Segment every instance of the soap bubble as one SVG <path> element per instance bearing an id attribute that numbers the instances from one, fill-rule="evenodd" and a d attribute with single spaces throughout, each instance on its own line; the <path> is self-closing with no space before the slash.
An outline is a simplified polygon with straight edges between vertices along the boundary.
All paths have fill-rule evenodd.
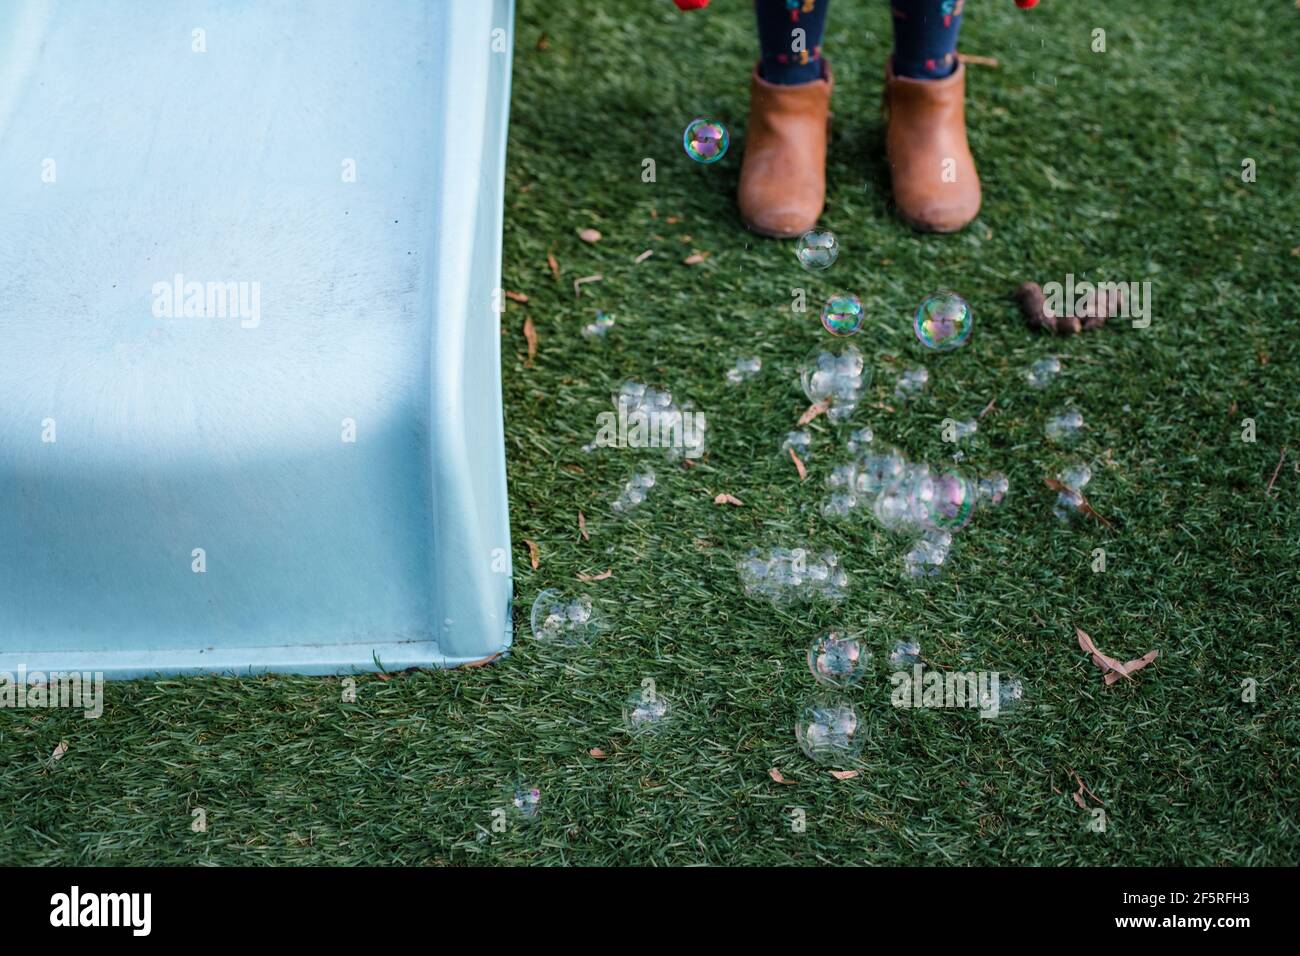
<path id="1" fill-rule="evenodd" d="M 976 485 L 960 472 L 949 470 L 932 473 L 927 470 L 915 473 L 910 492 L 920 523 L 928 528 L 955 532 L 968 524 L 973 514 L 978 493 Z"/>
<path id="2" fill-rule="evenodd" d="M 1045 428 L 1045 434 L 1051 440 L 1064 443 L 1068 443 L 1078 438 L 1079 433 L 1085 424 L 1081 413 L 1075 410 L 1067 410 L 1047 421 Z"/>
<path id="3" fill-rule="evenodd" d="M 944 530 L 926 531 L 903 558 L 907 577 L 918 578 L 936 577 L 940 574 L 949 555 L 952 541 L 951 534 Z"/>
<path id="4" fill-rule="evenodd" d="M 795 728 L 796 739 L 803 753 L 817 764 L 843 766 L 855 762 L 860 755 L 864 745 L 867 731 L 851 701 L 832 696 L 817 696 L 806 701 L 799 710 Z"/>
<path id="5" fill-rule="evenodd" d="M 687 125 L 683 135 L 683 146 L 687 154 L 692 160 L 704 164 L 712 164 L 724 157 L 729 145 L 729 135 L 725 126 L 720 122 L 705 118 L 696 118 Z"/>
<path id="6" fill-rule="evenodd" d="M 929 379 L 928 371 L 924 368 L 917 368 L 904 371 L 902 375 L 896 380 L 895 396 L 902 398 L 906 398 L 923 390 Z"/>
<path id="7" fill-rule="evenodd" d="M 587 597 L 569 598 L 554 589 L 546 589 L 539 593 L 531 609 L 530 620 L 532 632 L 535 639 L 542 641 L 565 644 L 579 644 L 591 639 L 599 630 L 598 620 L 593 617 L 592 601 Z"/>
<path id="8" fill-rule="evenodd" d="M 838 293 L 829 298 L 822 309 L 821 320 L 825 329 L 833 335 L 844 336 L 856 334 L 862 326 L 865 316 L 862 304 L 858 297 L 849 293 Z"/>
<path id="9" fill-rule="evenodd" d="M 838 350 L 817 349 L 810 353 L 800 365 L 801 384 L 809 400 L 815 403 L 825 402 L 829 405 L 827 415 L 831 421 L 838 422 L 847 419 L 856 408 L 863 391 L 870 381 L 870 369 L 865 365 L 860 352 L 853 345 L 847 345 Z"/>
<path id="10" fill-rule="evenodd" d="M 880 494 L 885 488 L 901 480 L 907 472 L 907 463 L 901 451 L 891 445 L 867 450 L 858 467 L 857 482 L 855 490 L 858 494 L 873 497 Z"/>
<path id="11" fill-rule="evenodd" d="M 1075 463 L 1062 470 L 1058 476 L 1058 480 L 1069 489 L 1080 492 L 1090 482 L 1092 475 L 1090 467 L 1085 463 Z"/>
<path id="12" fill-rule="evenodd" d="M 657 691 L 653 680 L 648 680 L 643 683 L 641 688 L 631 694 L 625 702 L 623 712 L 625 725 L 632 733 L 652 733 L 658 730 L 667 716 L 670 708 L 668 700 Z"/>
<path id="13" fill-rule="evenodd" d="M 803 233 L 796 242 L 795 252 L 800 264 L 808 271 L 824 271 L 834 264 L 838 256 L 838 242 L 834 233 L 828 230 L 814 230 Z"/>
<path id="14" fill-rule="evenodd" d="M 895 669 L 909 669 L 921 661 L 921 649 L 919 643 L 900 641 L 893 646 L 888 656 L 889 665 Z"/>
<path id="15" fill-rule="evenodd" d="M 851 433 L 847 442 L 847 448 L 850 453 L 855 455 L 866 452 L 874 440 L 874 433 L 870 427 L 865 426 L 856 430 Z"/>
<path id="16" fill-rule="evenodd" d="M 728 384 L 737 384 L 757 374 L 761 370 L 762 364 L 760 357 L 739 357 L 732 369 L 727 370 L 726 377 Z"/>
<path id="17" fill-rule="evenodd" d="M 781 454 L 788 458 L 789 451 L 793 450 L 800 459 L 806 462 L 811 460 L 812 454 L 811 445 L 812 437 L 809 431 L 805 430 L 788 432 L 780 447 Z"/>
<path id="18" fill-rule="evenodd" d="M 621 514 L 632 510 L 644 502 L 648 492 L 655 484 L 656 478 L 654 470 L 648 468 L 635 474 L 626 482 L 622 491 L 611 505 L 612 510 Z"/>
<path id="19" fill-rule="evenodd" d="M 994 508 L 999 506 L 1003 501 L 1009 489 L 1009 481 L 1006 475 L 998 471 L 978 480 L 977 498 L 979 506 L 983 508 Z"/>
<path id="20" fill-rule="evenodd" d="M 596 316 L 594 321 L 583 327 L 581 333 L 584 337 L 591 338 L 603 338 L 614 325 L 615 321 L 614 317 L 606 315 L 603 311 L 597 311 Z"/>
<path id="21" fill-rule="evenodd" d="M 526 782 L 520 782 L 506 788 L 506 794 L 507 804 L 511 814 L 518 822 L 531 823 L 538 818 L 541 808 L 541 794 L 540 789 Z"/>
<path id="22" fill-rule="evenodd" d="M 997 674 L 997 686 L 996 691 L 991 687 L 986 687 L 979 693 L 978 706 L 982 714 L 988 714 L 993 717 L 1013 716 L 1022 709 L 1026 696 L 1023 682 L 1016 675 L 1006 674 Z"/>
<path id="23" fill-rule="evenodd" d="M 1061 364 L 1058 358 L 1054 356 L 1049 356 L 1034 362 L 1026 373 L 1026 379 L 1031 386 L 1037 388 L 1045 388 L 1059 373 L 1061 369 Z"/>
<path id="24" fill-rule="evenodd" d="M 814 639 L 807 651 L 807 661 L 814 679 L 823 684 L 838 688 L 847 688 L 859 684 L 867 672 L 872 654 L 858 638 L 836 631 L 831 631 Z"/>
<path id="25" fill-rule="evenodd" d="M 942 290 L 925 298 L 917 308 L 913 322 L 914 331 L 918 339 L 925 347 L 938 351 L 950 351 L 963 345 L 970 339 L 973 328 L 973 314 L 965 300 L 954 292 Z"/>

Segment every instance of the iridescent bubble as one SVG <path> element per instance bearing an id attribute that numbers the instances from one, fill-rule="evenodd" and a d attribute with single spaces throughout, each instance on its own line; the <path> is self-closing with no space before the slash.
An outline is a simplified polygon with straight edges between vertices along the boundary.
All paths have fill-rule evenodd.
<path id="1" fill-rule="evenodd" d="M 1061 364 L 1058 358 L 1054 356 L 1049 356 L 1034 362 L 1026 373 L 1026 379 L 1031 386 L 1037 388 L 1045 388 L 1059 373 L 1061 369 Z"/>
<path id="2" fill-rule="evenodd" d="M 887 487 L 901 480 L 907 472 L 907 462 L 901 451 L 891 446 L 868 449 L 862 458 L 858 470 L 855 490 L 859 495 L 871 497 L 878 495 Z"/>
<path id="3" fill-rule="evenodd" d="M 895 669 L 909 669 L 921 661 L 921 649 L 919 643 L 899 641 L 892 648 L 888 656 L 889 665 Z"/>
<path id="4" fill-rule="evenodd" d="M 937 577 L 941 572 L 949 556 L 952 540 L 951 534 L 945 531 L 932 531 L 924 532 L 904 558 L 905 571 L 908 577 L 917 578 Z"/>
<path id="5" fill-rule="evenodd" d="M 920 521 L 927 528 L 951 532 L 959 530 L 968 524 L 973 515 L 978 495 L 977 487 L 968 477 L 954 470 L 945 470 L 935 473 L 927 471 L 916 473 L 910 492 Z"/>
<path id="6" fill-rule="evenodd" d="M 540 814 L 541 808 L 541 794 L 540 789 L 526 782 L 519 782 L 506 789 L 506 798 L 508 807 L 512 816 L 518 821 L 524 823 L 534 822 Z"/>
<path id="7" fill-rule="evenodd" d="M 865 365 L 860 352 L 850 343 L 836 350 L 818 349 L 810 353 L 800 365 L 801 384 L 809 400 L 815 403 L 828 403 L 827 417 L 837 423 L 848 418 L 856 408 L 864 390 L 870 381 L 870 369 Z"/>
<path id="8" fill-rule="evenodd" d="M 1045 426 L 1045 433 L 1048 438 L 1056 442 L 1067 443 L 1074 441 L 1085 424 L 1081 413 L 1075 410 L 1067 410 L 1049 420 Z"/>
<path id="9" fill-rule="evenodd" d="M 834 233 L 828 230 L 810 230 L 799 237 L 795 246 L 795 253 L 801 265 L 808 271 L 825 271 L 837 260 L 839 250 L 837 238 Z"/>
<path id="10" fill-rule="evenodd" d="M 723 124 L 715 120 L 704 118 L 696 118 L 687 125 L 683 135 L 683 146 L 687 155 L 694 161 L 704 164 L 712 164 L 724 157 L 729 145 L 729 133 Z"/>
<path id="11" fill-rule="evenodd" d="M 973 328 L 973 314 L 965 300 L 955 293 L 947 290 L 940 290 L 924 299 L 917 308 L 913 322 L 914 331 L 918 339 L 925 347 L 938 351 L 948 351 L 962 346 L 970 339 Z"/>
<path id="12" fill-rule="evenodd" d="M 807 661 L 814 679 L 825 685 L 838 688 L 852 687 L 860 683 L 869 668 L 871 653 L 858 638 L 835 630 L 815 638 L 807 650 Z"/>
<path id="13" fill-rule="evenodd" d="M 807 700 L 799 710 L 795 728 L 796 741 L 803 753 L 816 763 L 841 767 L 854 763 L 862 752 L 867 733 L 852 701 L 835 696 L 821 695 Z"/>
<path id="14" fill-rule="evenodd" d="M 565 644 L 579 644 L 587 642 L 597 634 L 599 629 L 598 619 L 594 616 L 591 599 L 584 596 L 570 598 L 553 589 L 546 589 L 539 593 L 531 609 L 530 622 L 534 638 L 541 641 Z"/>
<path id="15" fill-rule="evenodd" d="M 824 305 L 821 315 L 821 320 L 825 329 L 833 335 L 846 336 L 855 334 L 861 329 L 865 316 L 862 304 L 858 297 L 849 293 L 839 293 L 830 297 Z"/>
<path id="16" fill-rule="evenodd" d="M 652 733 L 660 729 L 670 710 L 669 702 L 657 689 L 652 679 L 643 682 L 642 687 L 629 696 L 624 705 L 623 713 L 625 725 L 632 733 Z"/>

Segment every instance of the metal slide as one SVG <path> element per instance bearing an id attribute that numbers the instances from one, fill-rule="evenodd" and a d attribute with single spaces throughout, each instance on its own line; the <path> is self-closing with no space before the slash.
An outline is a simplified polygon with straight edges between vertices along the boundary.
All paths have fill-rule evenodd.
<path id="1" fill-rule="evenodd" d="M 0 672 L 101 671 L 111 678 L 206 671 L 327 673 L 465 664 L 505 650 L 511 641 L 511 575 L 500 392 L 498 293 L 512 0 L 263 0 L 240 2 L 165 0 L 6 0 L 0 4 Z"/>

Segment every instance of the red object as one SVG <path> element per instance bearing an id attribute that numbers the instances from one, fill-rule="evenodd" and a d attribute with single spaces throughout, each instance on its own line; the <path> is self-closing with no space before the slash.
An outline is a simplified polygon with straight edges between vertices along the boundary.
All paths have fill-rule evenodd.
<path id="1" fill-rule="evenodd" d="M 1040 0 L 1015 0 L 1017 6 L 1022 9 L 1030 9 L 1037 5 Z"/>
<path id="2" fill-rule="evenodd" d="M 674 0 L 674 2 L 680 10 L 684 10 L 702 9 L 708 5 L 709 0 Z M 1037 0 L 1032 1 L 1037 3 Z"/>

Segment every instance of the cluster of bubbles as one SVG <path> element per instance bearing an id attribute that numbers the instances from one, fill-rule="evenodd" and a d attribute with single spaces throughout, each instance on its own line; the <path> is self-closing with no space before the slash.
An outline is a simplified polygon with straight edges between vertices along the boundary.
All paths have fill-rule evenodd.
<path id="1" fill-rule="evenodd" d="M 910 641 L 899 641 L 894 644 L 888 656 L 888 661 L 892 670 L 905 670 L 910 669 L 922 660 L 921 655 L 921 648 L 919 643 Z"/>
<path id="2" fill-rule="evenodd" d="M 508 787 L 505 795 L 508 806 L 513 817 L 519 822 L 530 823 L 536 820 L 540 816 L 542 798 L 540 789 L 527 782 L 519 782 Z"/>
<path id="3" fill-rule="evenodd" d="M 598 631 L 598 622 L 593 616 L 592 601 L 587 596 L 569 597 L 554 589 L 546 589 L 538 594 L 531 609 L 530 620 L 532 632 L 535 639 L 549 643 L 572 644 L 587 643 Z"/>
<path id="4" fill-rule="evenodd" d="M 822 506 L 823 516 L 839 518 L 858 510 L 866 510 L 888 531 L 911 538 L 914 544 L 903 561 L 909 577 L 932 577 L 938 574 L 949 557 L 953 535 L 967 526 L 978 509 L 1000 506 L 1010 486 L 1007 477 L 999 472 L 975 480 L 956 468 L 943 466 L 933 469 L 926 464 L 909 462 L 898 448 L 876 444 L 867 433 L 855 432 L 850 440 L 851 461 L 834 467 L 826 480 L 830 493 Z"/>
<path id="5" fill-rule="evenodd" d="M 800 376 L 803 389 L 810 402 L 827 404 L 827 416 L 833 422 L 841 422 L 850 417 L 860 401 L 864 391 L 870 381 L 870 368 L 865 364 L 860 352 L 851 344 L 837 350 L 821 348 L 813 350 L 800 365 Z"/>
<path id="6" fill-rule="evenodd" d="M 737 359 L 734 366 L 726 372 L 726 379 L 729 384 L 738 384 L 756 375 L 761 371 L 762 365 L 761 357 L 746 357 L 742 356 Z"/>
<path id="7" fill-rule="evenodd" d="M 858 297 L 850 293 L 837 293 L 829 298 L 823 307 L 821 314 L 822 325 L 831 335 L 842 336 L 853 335 L 860 331 L 865 319 L 864 307 Z"/>
<path id="8" fill-rule="evenodd" d="M 973 331 L 973 312 L 962 296 L 947 290 L 941 290 L 926 297 L 917 307 L 913 320 L 914 333 L 923 346 L 934 351 L 951 351 L 967 343 Z"/>
<path id="9" fill-rule="evenodd" d="M 615 406 L 632 423 L 634 416 L 643 416 L 647 435 L 654 440 L 669 433 L 681 436 L 681 443 L 668 442 L 659 445 L 668 461 L 678 461 L 687 450 L 697 456 L 703 452 L 707 437 L 707 422 L 703 415 L 692 417 L 693 428 L 686 428 L 686 416 L 695 410 L 691 402 L 676 403 L 670 391 L 649 386 L 635 380 L 626 380 L 612 399 Z M 584 451 L 591 451 L 595 445 L 586 445 Z"/>
<path id="10" fill-rule="evenodd" d="M 633 474 L 630 479 L 626 482 L 620 495 L 612 502 L 611 507 L 614 512 L 622 514 L 632 510 L 644 502 L 650 488 L 654 486 L 656 479 L 654 469 L 647 468 L 639 472 Z"/>
<path id="11" fill-rule="evenodd" d="M 795 253 L 801 267 L 812 272 L 820 272 L 830 268 L 838 258 L 839 248 L 837 237 L 829 230 L 819 230 L 815 229 L 804 233 L 796 240 Z"/>
<path id="12" fill-rule="evenodd" d="M 1083 416 L 1077 410 L 1067 409 L 1048 420 L 1045 426 L 1045 434 L 1048 439 L 1058 443 L 1067 444 L 1076 440 L 1084 426 Z"/>
<path id="13" fill-rule="evenodd" d="M 1030 386 L 1039 389 L 1046 388 L 1059 374 L 1061 370 L 1061 364 L 1058 358 L 1054 356 L 1048 356 L 1034 362 L 1026 372 L 1025 377 Z"/>
<path id="14" fill-rule="evenodd" d="M 1075 463 L 1065 468 L 1058 474 L 1057 479 L 1065 488 L 1058 492 L 1057 498 L 1053 511 L 1054 516 L 1060 520 L 1067 521 L 1080 513 L 1084 498 L 1081 491 L 1090 482 L 1092 475 L 1090 467 L 1084 463 Z"/>
<path id="15" fill-rule="evenodd" d="M 683 134 L 683 148 L 690 159 L 702 164 L 712 164 L 723 158 L 729 146 L 729 134 L 725 125 L 718 121 L 703 117 L 692 120 L 686 127 Z"/>
<path id="16" fill-rule="evenodd" d="M 895 383 L 895 396 L 904 399 L 921 392 L 929 382 L 929 372 L 923 367 L 905 370 Z"/>
<path id="17" fill-rule="evenodd" d="M 836 602 L 846 595 L 849 583 L 848 576 L 834 551 L 827 550 L 815 555 L 802 548 L 789 549 L 778 547 L 764 553 L 752 548 L 738 564 L 738 571 L 746 595 L 764 597 L 777 604 L 799 599 L 820 598 Z"/>
<path id="18" fill-rule="evenodd" d="M 866 729 L 852 701 L 839 694 L 819 694 L 803 703 L 796 718 L 795 735 L 799 747 L 808 758 L 821 765 L 845 765 L 856 761 L 861 754 L 867 734 Z"/>
<path id="19" fill-rule="evenodd" d="M 805 462 L 810 461 L 812 453 L 811 449 L 812 437 L 810 432 L 805 429 L 788 432 L 781 445 L 780 449 L 782 456 L 788 456 L 789 451 L 793 451 Z"/>

